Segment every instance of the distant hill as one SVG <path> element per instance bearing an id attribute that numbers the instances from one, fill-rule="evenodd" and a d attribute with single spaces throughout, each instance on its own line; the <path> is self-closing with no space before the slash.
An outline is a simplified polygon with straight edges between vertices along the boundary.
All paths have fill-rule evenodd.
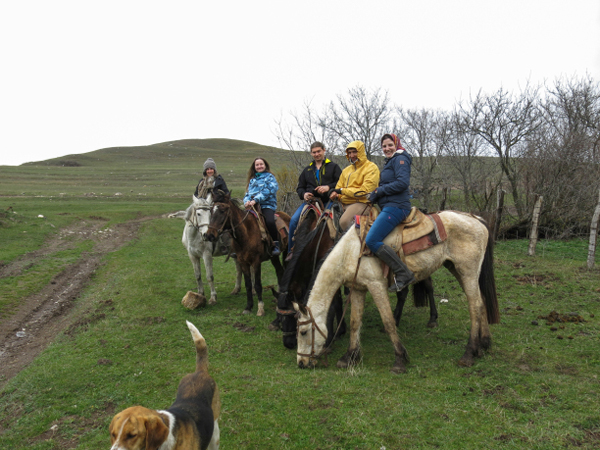
<path id="1" fill-rule="evenodd" d="M 72 154 L 37 162 L 29 162 L 22 165 L 71 166 L 112 166 L 116 164 L 137 164 L 166 166 L 174 163 L 178 166 L 184 164 L 188 169 L 192 165 L 201 167 L 206 158 L 211 157 L 219 163 L 218 159 L 229 160 L 237 165 L 241 160 L 248 161 L 248 165 L 257 156 L 270 157 L 278 162 L 280 158 L 285 158 L 287 150 L 266 146 L 251 142 L 229 139 L 185 139 L 142 146 L 120 147 L 112 147 L 79 154 Z"/>

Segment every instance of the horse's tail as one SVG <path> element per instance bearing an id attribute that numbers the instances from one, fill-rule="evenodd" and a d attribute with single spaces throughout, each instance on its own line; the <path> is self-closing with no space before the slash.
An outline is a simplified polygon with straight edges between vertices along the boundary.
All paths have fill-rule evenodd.
<path id="1" fill-rule="evenodd" d="M 493 256 L 494 238 L 487 225 L 484 221 L 480 221 L 485 225 L 488 232 L 488 240 L 483 261 L 481 266 L 481 270 L 479 278 L 479 285 L 481 293 L 483 297 L 487 313 L 488 323 L 495 324 L 500 322 L 500 318 L 494 272 L 494 263 Z"/>
<path id="2" fill-rule="evenodd" d="M 413 285 L 413 296 L 414 306 L 418 308 L 423 307 L 429 306 L 429 301 L 428 294 L 429 292 L 433 293 L 433 285 L 431 277 L 427 278 L 427 279 L 420 281 Z"/>

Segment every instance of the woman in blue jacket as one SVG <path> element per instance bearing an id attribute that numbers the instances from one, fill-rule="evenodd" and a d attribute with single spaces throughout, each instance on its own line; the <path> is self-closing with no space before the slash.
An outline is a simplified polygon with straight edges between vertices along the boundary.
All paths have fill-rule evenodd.
<path id="1" fill-rule="evenodd" d="M 267 229 L 274 243 L 274 247 L 272 251 L 272 256 L 278 256 L 280 252 L 277 228 L 276 228 L 274 215 L 277 207 L 277 198 L 278 184 L 276 178 L 270 171 L 269 163 L 263 158 L 257 157 L 253 162 L 248 172 L 247 187 L 247 191 L 243 200 L 245 207 L 251 207 L 258 204 L 265 219 Z"/>
<path id="2" fill-rule="evenodd" d="M 366 244 L 373 253 L 389 266 L 394 273 L 397 292 L 415 281 L 414 275 L 399 257 L 393 249 L 383 243 L 386 236 L 409 215 L 411 208 L 409 193 L 410 177 L 412 158 L 408 152 L 403 148 L 398 137 L 393 134 L 385 134 L 381 140 L 382 149 L 386 160 L 380 175 L 379 187 L 369 194 L 369 200 L 380 205 L 381 211 L 368 233 L 366 239 Z"/>

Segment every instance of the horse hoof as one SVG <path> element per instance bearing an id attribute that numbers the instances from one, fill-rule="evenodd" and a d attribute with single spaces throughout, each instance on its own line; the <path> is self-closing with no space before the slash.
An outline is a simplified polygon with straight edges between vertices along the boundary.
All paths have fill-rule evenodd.
<path id="1" fill-rule="evenodd" d="M 401 374 L 406 373 L 407 370 L 405 366 L 401 365 L 394 365 L 390 370 L 391 373 L 396 374 Z"/>
<path id="2" fill-rule="evenodd" d="M 436 328 L 438 327 L 438 323 L 436 322 L 429 322 L 427 325 L 428 328 Z"/>
<path id="3" fill-rule="evenodd" d="M 217 302 L 216 298 L 213 298 L 211 297 L 208 302 L 208 304 L 213 306 L 217 304 Z"/>
<path id="4" fill-rule="evenodd" d="M 265 316 L 265 314 L 264 310 L 260 311 L 260 309 L 257 313 L 257 316 L 261 317 Z"/>
<path id="5" fill-rule="evenodd" d="M 462 356 L 458 362 L 458 365 L 461 367 L 469 367 L 473 366 L 474 362 L 473 358 L 471 357 L 467 357 L 463 356 L 463 358 Z"/>
<path id="6" fill-rule="evenodd" d="M 336 362 L 336 367 L 341 369 L 350 367 L 348 361 L 342 358 L 343 359 L 338 360 L 337 364 Z"/>
<path id="7" fill-rule="evenodd" d="M 272 323 L 271 322 L 268 326 L 269 331 L 277 331 L 281 328 L 279 326 Z"/>
<path id="8" fill-rule="evenodd" d="M 251 311 L 247 309 L 246 309 L 244 310 L 243 310 L 242 314 L 245 315 L 251 314 Z"/>
<path id="9" fill-rule="evenodd" d="M 237 287 L 235 288 L 231 291 L 230 295 L 238 295 L 240 293 L 240 289 L 241 288 Z"/>

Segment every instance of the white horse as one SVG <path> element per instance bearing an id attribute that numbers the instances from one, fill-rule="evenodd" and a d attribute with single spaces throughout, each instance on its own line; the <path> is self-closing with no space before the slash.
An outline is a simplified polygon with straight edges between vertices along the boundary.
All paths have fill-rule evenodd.
<path id="1" fill-rule="evenodd" d="M 342 284 L 351 288 L 350 342 L 347 352 L 337 363 L 338 368 L 348 367 L 360 357 L 360 332 L 366 292 L 370 291 L 394 347 L 396 359 L 391 372 L 398 373 L 405 372 L 408 355 L 397 334 L 388 294 L 388 281 L 383 275 L 381 260 L 373 256 L 360 258 L 361 243 L 353 226 L 341 239 L 328 256 L 320 268 L 306 306 L 295 304 L 295 308 L 299 311 L 297 362 L 300 368 L 316 366 L 318 357 L 324 353 L 324 345 L 327 335 L 326 321 L 329 308 L 335 293 Z M 464 354 L 458 362 L 463 366 L 472 366 L 474 356 L 481 356 L 483 351 L 491 346 L 491 336 L 488 323 L 499 323 L 499 315 L 493 269 L 493 246 L 487 227 L 482 219 L 468 214 L 444 210 L 439 215 L 446 229 L 447 239 L 443 242 L 416 253 L 406 256 L 406 263 L 418 281 L 424 280 L 443 265 L 457 278 L 467 297 L 471 322 L 470 337 Z"/>
<path id="2" fill-rule="evenodd" d="M 200 259 L 203 258 L 208 283 L 210 287 L 211 296 L 208 302 L 211 306 L 217 303 L 217 293 L 215 287 L 213 272 L 213 257 L 227 255 L 229 250 L 222 248 L 219 241 L 214 243 L 206 240 L 203 237 L 207 231 L 211 219 L 212 197 L 210 193 L 206 199 L 193 196 L 193 203 L 189 206 L 185 212 L 182 211 L 169 215 L 170 218 L 185 218 L 185 224 L 182 239 L 182 243 L 187 250 L 189 258 L 192 263 L 197 284 L 199 294 L 204 295 L 204 288 L 202 279 Z M 236 266 L 236 281 L 234 289 L 231 293 L 232 295 L 239 294 L 241 287 L 241 281 L 242 273 L 238 262 L 234 259 Z"/>

